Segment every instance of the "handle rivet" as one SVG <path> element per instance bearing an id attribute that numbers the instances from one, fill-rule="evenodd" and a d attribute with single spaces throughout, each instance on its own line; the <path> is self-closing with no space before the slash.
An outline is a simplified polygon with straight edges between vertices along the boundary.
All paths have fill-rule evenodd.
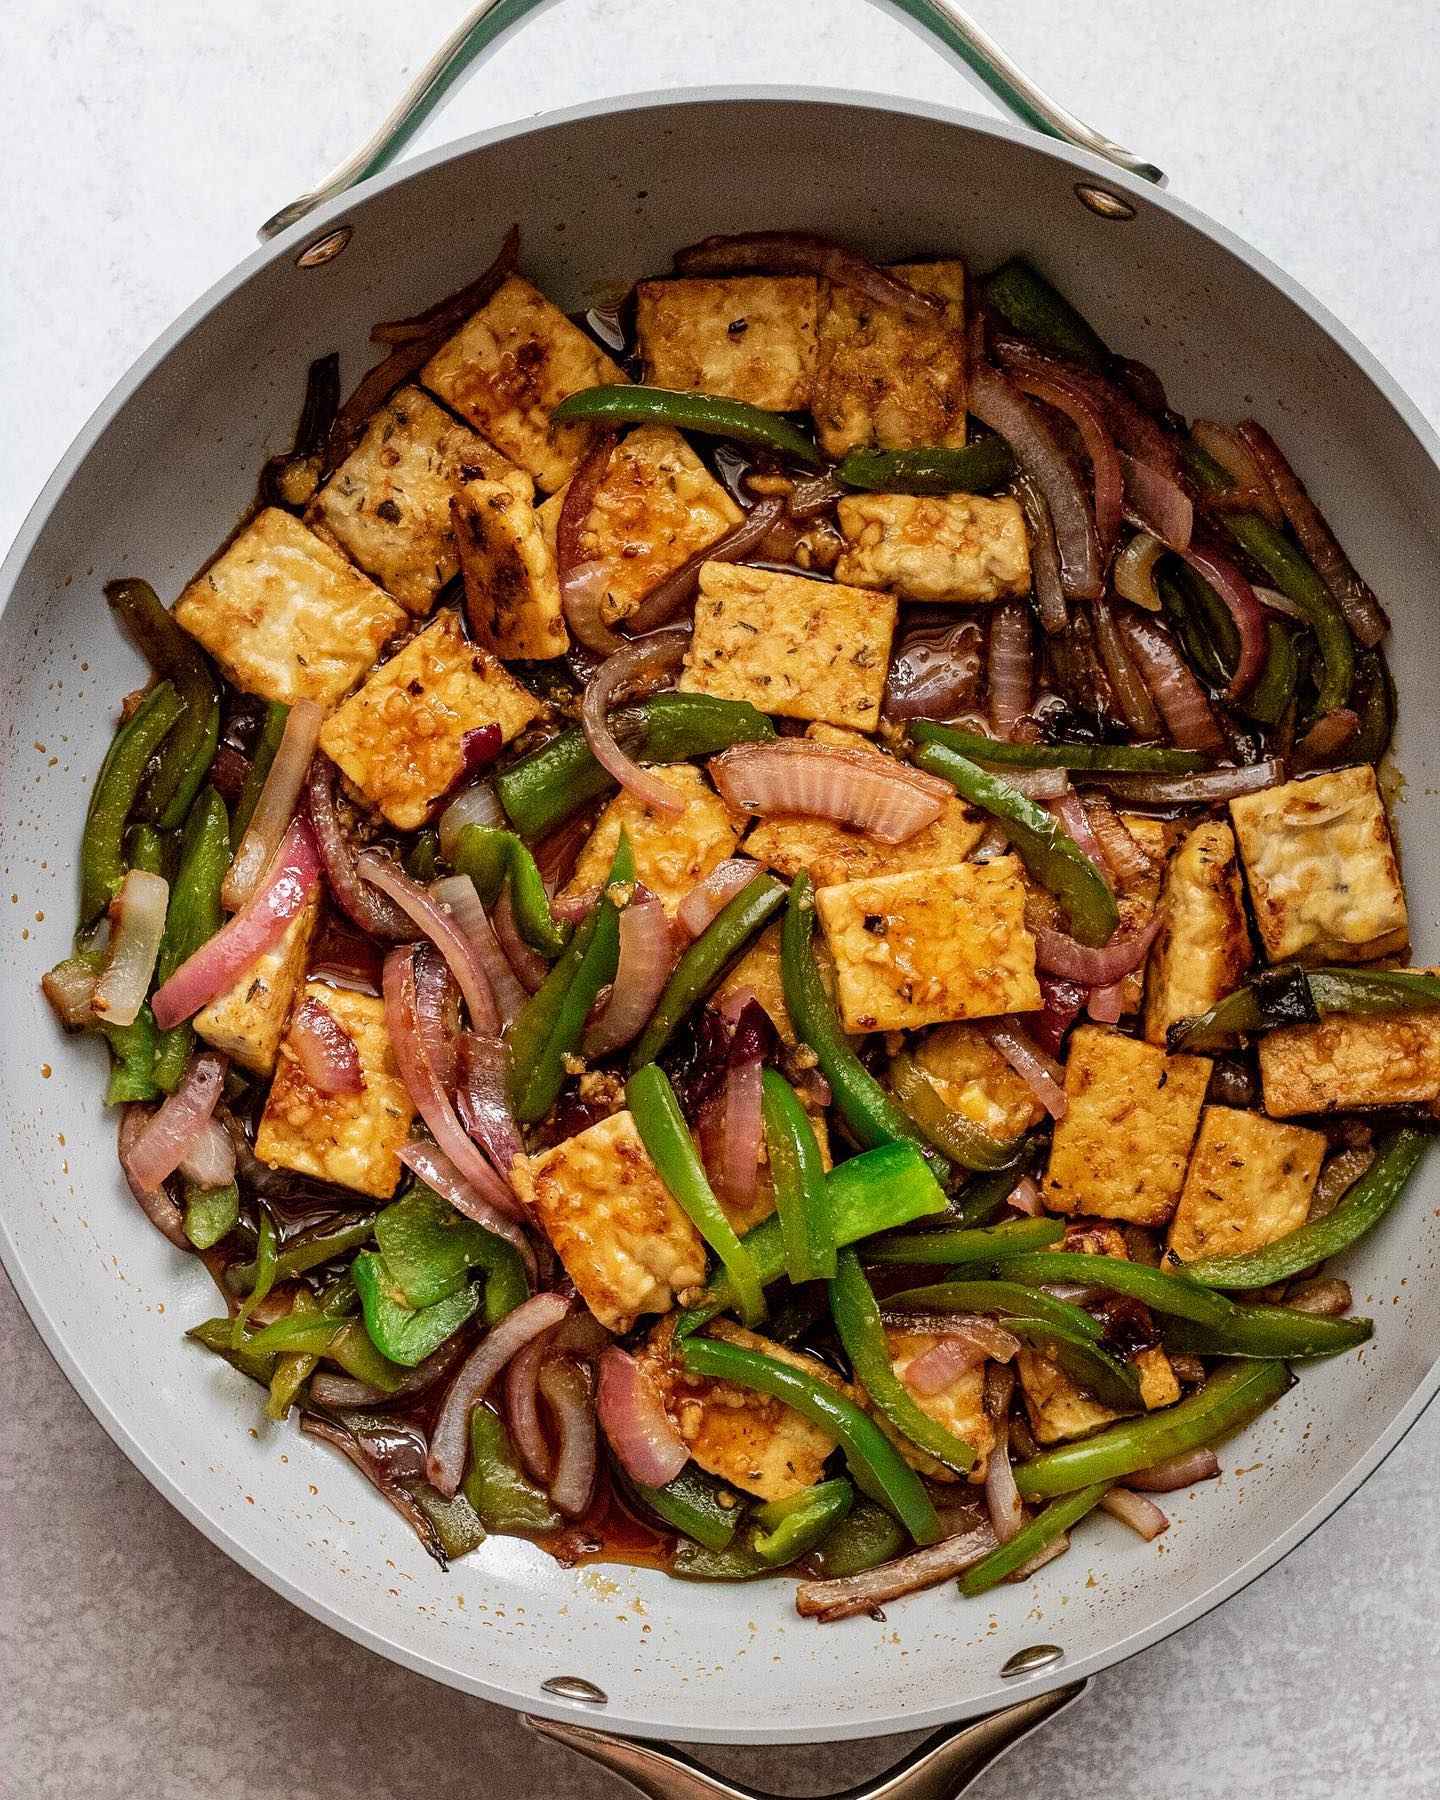
<path id="1" fill-rule="evenodd" d="M 1049 1644 L 1037 1644 L 1018 1651 L 1003 1664 L 999 1674 L 1005 1678 L 1037 1673 L 1060 1662 L 1065 1654 L 1061 1647 Z"/>
<path id="2" fill-rule="evenodd" d="M 541 1691 L 554 1696 L 593 1705 L 608 1705 L 608 1695 L 600 1688 L 585 1678 L 569 1675 L 561 1675 L 546 1679 L 541 1684 Z"/>
<path id="3" fill-rule="evenodd" d="M 1074 192 L 1084 206 L 1100 217 L 1115 220 L 1132 220 L 1136 215 L 1136 206 L 1126 198 L 1110 190 L 1088 182 L 1076 182 L 1074 186 Z"/>
<path id="4" fill-rule="evenodd" d="M 330 262 L 344 250 L 352 238 L 353 227 L 346 225 L 330 231 L 310 243 L 297 254 L 295 261 L 298 267 L 309 269 L 322 266 Z"/>

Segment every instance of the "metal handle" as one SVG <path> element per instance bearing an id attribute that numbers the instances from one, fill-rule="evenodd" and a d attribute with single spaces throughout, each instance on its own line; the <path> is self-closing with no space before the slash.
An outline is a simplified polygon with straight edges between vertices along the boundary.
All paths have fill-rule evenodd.
<path id="1" fill-rule="evenodd" d="M 551 0 L 480 0 L 434 53 L 376 130 L 312 189 L 285 205 L 261 226 L 258 235 L 264 242 L 296 223 L 321 204 L 341 194 L 390 163 L 496 39 Z M 1156 167 L 1091 128 L 1051 98 L 1025 74 L 965 10 L 951 0 L 875 0 L 899 14 L 903 20 L 939 40 L 957 62 L 1018 119 L 1046 135 L 1088 151 L 1133 174 L 1163 186 L 1166 176 Z"/>
<path id="2" fill-rule="evenodd" d="M 1082 1681 L 1018 1702 L 979 1720 L 941 1729 L 895 1765 L 871 1781 L 848 1788 L 832 1800 L 954 1800 L 1004 1751 L 1079 1698 L 1090 1684 Z M 713 1773 L 673 1747 L 629 1739 L 589 1727 L 522 1714 L 522 1722 L 530 1731 L 562 1744 L 615 1773 L 652 1800 L 772 1800 L 771 1796 Z"/>

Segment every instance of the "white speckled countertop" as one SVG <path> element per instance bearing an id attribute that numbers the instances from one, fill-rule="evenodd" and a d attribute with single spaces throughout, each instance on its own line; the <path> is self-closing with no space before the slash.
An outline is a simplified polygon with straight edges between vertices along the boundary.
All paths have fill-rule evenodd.
<path id="1" fill-rule="evenodd" d="M 231 1564 L 148 1488 L 72 1394 L 0 1280 L 0 1503 L 3 1507 L 6 1793 L 16 1800 L 110 1800 L 142 1791 L 156 1800 L 379 1800 L 617 1796 L 618 1783 L 526 1738 L 511 1716 L 389 1665 L 326 1630 Z M 343 9 L 254 0 L 201 9 L 177 0 L 51 0 L 10 10 L 0 298 L 0 545 L 7 544 L 54 462 L 105 390 L 169 319 L 251 247 L 255 225 L 367 131 L 456 16 L 462 0 L 348 0 Z M 976 13 L 1072 109 L 1167 168 L 1173 188 L 1256 243 L 1313 290 L 1380 355 L 1431 419 L 1440 422 L 1434 291 L 1440 268 L 1439 26 L 1426 0 L 1359 8 L 1344 0 L 1215 0 L 1201 9 L 1053 0 L 975 0 Z M 1339 1515 L 1250 1590 L 1170 1642 L 1101 1678 L 1081 1704 L 980 1779 L 982 1800 L 1103 1795 L 1112 1800 L 1202 1800 L 1239 1791 L 1294 1800 L 1419 1800 L 1440 1790 L 1433 1630 L 1440 1611 L 1437 1409 Z M 708 81 L 844 85 L 984 108 L 925 43 L 861 0 L 564 0 L 488 61 L 421 143 L 598 95 Z M 786 1793 L 834 1783 L 813 1753 L 791 1749 L 711 1754 L 727 1774 Z M 845 1780 L 868 1776 L 899 1749 L 902 1740 L 847 1752 Z"/>

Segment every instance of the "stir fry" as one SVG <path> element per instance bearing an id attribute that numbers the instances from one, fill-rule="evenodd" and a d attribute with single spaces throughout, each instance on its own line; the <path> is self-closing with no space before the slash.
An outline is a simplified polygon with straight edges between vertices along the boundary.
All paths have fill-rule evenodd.
<path id="1" fill-rule="evenodd" d="M 337 358 L 314 363 L 295 445 L 269 462 L 241 528 L 167 608 L 143 580 L 112 581 L 107 601 L 154 673 L 126 702 L 83 829 L 76 948 L 43 982 L 63 1026 L 106 1040 L 123 1176 L 149 1221 L 213 1275 L 220 1304 L 188 1334 L 363 1473 L 443 1564 L 499 1532 L 530 1537 L 566 1563 L 608 1556 L 714 1582 L 792 1572 L 801 1614 L 836 1621 L 953 1577 L 966 1597 L 1032 1575 L 1098 1507 L 1150 1540 L 1170 1523 L 1153 1496 L 1218 1477 L 1223 1443 L 1288 1391 L 1297 1364 L 1365 1343 L 1345 1280 L 1326 1268 L 1399 1202 L 1440 1102 L 1440 975 L 1407 967 L 1407 905 L 1379 775 L 1395 723 L 1383 612 L 1277 444 L 1258 421 L 1185 423 L 1152 371 L 1111 348 L 1028 261 L 979 277 L 954 256 L 882 269 L 837 244 L 781 230 L 696 244 L 612 311 L 567 317 L 516 271 L 517 234 L 469 288 L 371 334 L 387 353 L 342 406 Z"/>

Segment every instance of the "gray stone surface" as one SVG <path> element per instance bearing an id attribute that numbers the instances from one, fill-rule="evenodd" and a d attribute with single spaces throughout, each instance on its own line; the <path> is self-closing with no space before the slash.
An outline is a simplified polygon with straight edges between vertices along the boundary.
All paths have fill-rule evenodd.
<path id="1" fill-rule="evenodd" d="M 110 1443 L 56 1371 L 8 1288 L 0 1282 L 0 1501 L 3 1505 L 4 1792 L 15 1800 L 318 1800 L 612 1797 L 620 1785 L 525 1735 L 509 1715 L 389 1665 L 318 1625 L 233 1565 L 157 1497 Z M 202 10 L 180 0 L 51 0 L 7 15 L 7 134 L 0 211 L 6 270 L 0 293 L 0 543 L 7 542 L 64 446 L 112 381 L 169 318 L 250 248 L 252 227 L 366 130 L 459 10 L 460 0 L 349 0 L 342 9 L 253 0 Z M 1431 419 L 1440 418 L 1434 291 L 1440 264 L 1440 134 L 1431 100 L 1440 74 L 1440 30 L 1425 0 L 1358 8 L 1340 0 L 1214 0 L 1206 9 L 976 0 L 976 13 L 1073 108 L 1166 166 L 1174 187 L 1257 243 L 1309 285 L 1386 360 Z M 982 1800 L 1199 1800 L 1239 1792 L 1297 1800 L 1421 1800 L 1440 1791 L 1440 1734 L 1435 1726 L 1439 1413 L 1433 1412 L 1344 1511 L 1253 1588 L 1179 1637 L 1103 1677 L 1079 1706 L 980 1780 Z M 605 92 L 750 80 L 847 86 L 968 103 L 956 76 L 891 19 L 856 0 L 565 0 L 486 66 L 424 142 Z M 874 1772 L 908 1739 L 829 1750 L 708 1752 L 726 1772 L 783 1793 L 811 1792 Z"/>

